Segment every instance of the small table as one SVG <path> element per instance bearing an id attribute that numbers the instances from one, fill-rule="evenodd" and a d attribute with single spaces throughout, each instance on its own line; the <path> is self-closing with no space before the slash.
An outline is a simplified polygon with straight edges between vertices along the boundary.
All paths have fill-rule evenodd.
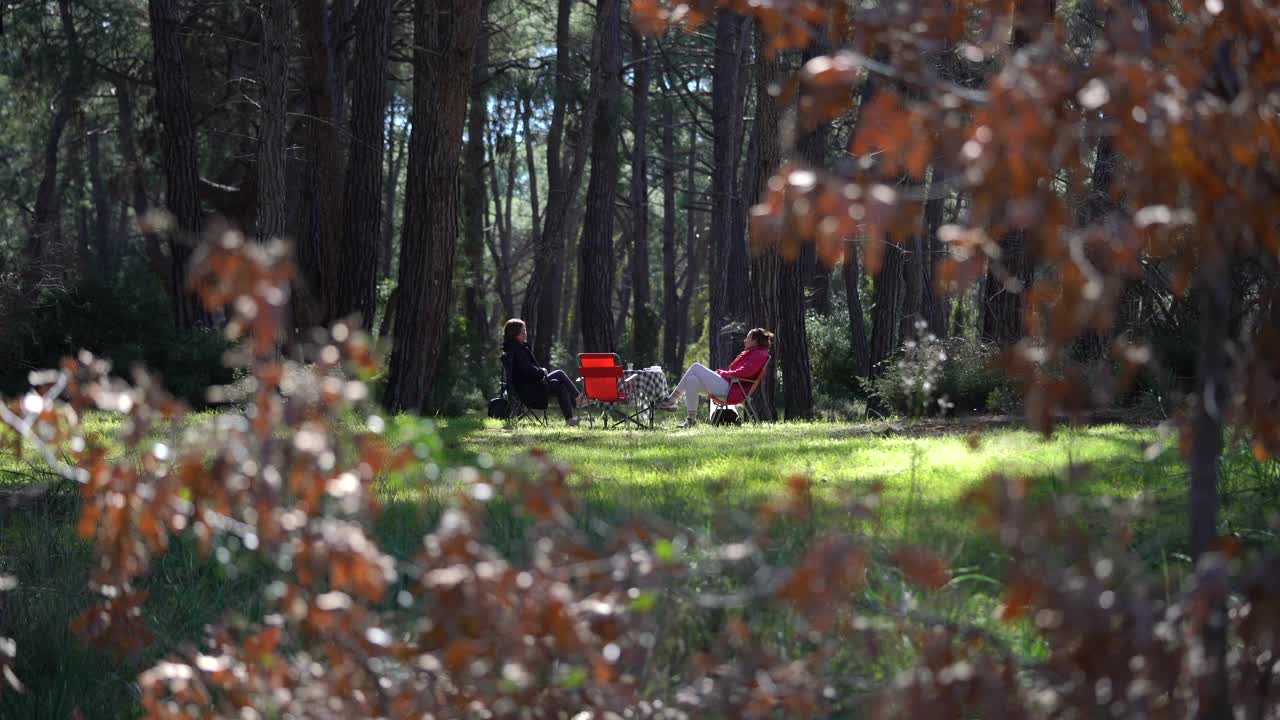
<path id="1" fill-rule="evenodd" d="M 656 405 L 667 397 L 671 392 L 664 372 L 659 367 L 648 368 L 628 371 L 619 381 L 619 389 L 635 397 L 637 404 L 642 407 L 641 412 L 648 412 L 649 427 L 653 429 L 656 410 Z"/>

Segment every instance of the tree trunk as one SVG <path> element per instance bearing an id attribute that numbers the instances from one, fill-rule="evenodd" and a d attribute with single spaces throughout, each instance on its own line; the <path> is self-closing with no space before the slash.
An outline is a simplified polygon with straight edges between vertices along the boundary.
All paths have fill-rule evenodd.
<path id="1" fill-rule="evenodd" d="M 262 30 L 260 80 L 262 88 L 260 129 L 257 156 L 257 237 L 263 241 L 284 236 L 287 224 L 286 184 L 286 151 L 289 51 L 288 43 L 291 35 L 291 3 L 287 0 L 265 0 L 262 4 Z"/>
<path id="2" fill-rule="evenodd" d="M 1190 451 L 1188 459 L 1190 474 L 1189 511 L 1191 556 L 1197 559 L 1212 550 L 1217 538 L 1217 516 L 1219 505 L 1219 463 L 1223 448 L 1224 415 L 1230 402 L 1228 391 L 1229 328 L 1231 324 L 1232 280 L 1223 258 L 1211 257 L 1205 260 L 1196 292 L 1199 297 L 1199 341 L 1197 371 L 1198 400 L 1192 422 Z M 1198 717 L 1214 720 L 1230 718 L 1229 673 L 1226 667 L 1228 620 L 1223 599 L 1214 599 L 1202 633 L 1205 659 L 1213 665 L 1211 696 L 1203 699 L 1206 704 Z"/>
<path id="3" fill-rule="evenodd" d="M 111 227 L 112 206 L 109 190 L 103 176 L 100 143 L 100 130 L 90 130 L 87 134 L 87 162 L 93 209 L 93 229 L 92 234 L 94 250 L 95 271 L 104 282 L 110 283 L 117 264 L 118 251 Z"/>
<path id="4" fill-rule="evenodd" d="M 133 112 L 133 96 L 129 81 L 120 79 L 115 82 L 116 98 L 119 118 L 118 122 L 119 144 L 134 217 L 144 240 L 145 254 L 149 267 L 161 280 L 163 285 L 168 289 L 168 267 L 161 248 L 160 239 L 156 233 L 149 230 L 149 224 L 142 222 L 150 209 L 145 183 L 145 168 L 138 154 L 135 136 L 135 124 Z"/>
<path id="5" fill-rule="evenodd" d="M 392 277 L 393 241 L 396 228 L 395 219 L 396 202 L 402 167 L 407 153 L 408 125 L 397 134 L 394 119 L 390 121 L 389 156 L 388 164 L 389 170 L 388 180 L 385 184 L 385 197 L 384 201 L 385 215 L 381 226 L 382 240 L 379 255 L 379 278 L 388 278 Z"/>
<path id="6" fill-rule="evenodd" d="M 750 311 L 745 246 L 733 233 L 737 186 L 735 172 L 739 150 L 738 128 L 742 111 L 739 87 L 743 39 L 743 17 L 731 11 L 722 10 L 717 18 L 714 62 L 712 72 L 712 104 L 713 160 L 711 182 L 711 218 L 709 240 L 711 251 L 711 314 L 710 361 L 714 367 L 724 367 L 735 354 L 745 332 L 744 325 Z"/>
<path id="7" fill-rule="evenodd" d="M 535 246 L 534 265 L 523 301 L 522 314 L 527 323 L 537 357 L 546 358 L 555 339 L 558 314 L 556 305 L 559 300 L 557 293 L 563 281 L 564 240 L 564 215 L 575 192 L 567 176 L 563 148 L 566 115 L 573 98 L 573 84 L 571 74 L 572 37 L 570 24 L 573 0 L 558 0 L 557 9 L 555 75 L 552 112 L 547 139 L 547 202 L 542 230 Z"/>
<path id="8" fill-rule="evenodd" d="M 413 104 L 406 197 L 413 200 L 406 203 L 401 244 L 400 293 L 394 326 L 394 343 L 384 401 L 389 409 L 427 411 L 440 363 L 448 326 L 449 298 L 455 256 L 458 219 L 460 148 L 475 45 L 480 31 L 481 5 L 470 0 L 416 0 L 414 5 Z"/>
<path id="9" fill-rule="evenodd" d="M 871 374 L 876 377 L 883 372 L 882 363 L 893 355 L 898 346 L 898 315 L 903 293 L 903 249 L 886 238 L 881 269 L 875 278 L 870 349 Z"/>
<path id="10" fill-rule="evenodd" d="M 685 275 L 683 291 L 680 296 L 677 314 L 680 324 L 678 350 L 678 361 L 673 367 L 683 367 L 689 343 L 699 337 L 693 334 L 694 330 L 700 331 L 700 326 L 696 328 L 692 326 L 690 318 L 691 305 L 702 269 L 703 255 L 706 248 L 706 242 L 697 236 L 697 214 L 693 207 L 694 195 L 698 173 L 697 158 L 697 144 L 698 132 L 691 122 L 689 133 L 689 152 L 687 160 L 686 179 Z"/>
<path id="11" fill-rule="evenodd" d="M 27 265 L 25 272 L 24 286 L 29 287 L 37 280 L 50 245 L 58 235 L 60 202 L 58 192 L 59 149 L 62 137 L 77 108 L 83 87 L 83 56 L 69 1 L 60 0 L 58 5 L 62 31 L 68 47 L 68 68 L 62 84 L 53 103 L 54 110 L 47 133 L 43 151 L 44 165 L 33 208 L 33 220 L 25 249 Z"/>
<path id="12" fill-rule="evenodd" d="M 148 5 L 155 59 L 157 116 L 163 128 L 161 135 L 165 181 L 165 204 L 174 217 L 177 227 L 170 235 L 170 262 L 169 283 L 174 303 L 175 323 L 182 330 L 208 323 L 208 316 L 197 296 L 188 289 L 187 277 L 192 245 L 199 237 L 203 225 L 199 197 L 199 180 L 196 136 L 192 118 L 192 105 L 189 81 L 183 56 L 177 0 L 149 0 Z"/>
<path id="13" fill-rule="evenodd" d="M 861 273 L 858 246 L 850 244 L 846 249 L 842 271 L 846 294 L 846 305 L 849 317 L 850 351 L 855 374 L 859 377 L 869 377 L 871 373 L 871 363 L 863 308 L 860 295 Z"/>
<path id="14" fill-rule="evenodd" d="M 662 322 L 662 358 L 663 366 L 673 371 L 681 365 L 677 354 L 680 324 L 677 314 L 678 302 L 676 267 L 676 222 L 674 126 L 674 103 L 668 83 L 664 81 L 662 107 L 662 188 L 663 210 L 662 243 L 663 287 Z"/>
<path id="15" fill-rule="evenodd" d="M 592 126 L 591 174 L 586 199 L 586 207 L 580 251 L 579 280 L 579 312 L 584 350 L 588 352 L 612 352 L 616 349 L 610 310 L 614 276 L 613 237 L 614 214 L 613 199 L 619 175 L 617 141 L 622 69 L 620 0 L 600 0 L 597 4 L 596 33 L 599 45 L 590 91 L 599 104 Z"/>
<path id="16" fill-rule="evenodd" d="M 781 74 L 781 62 L 767 58 L 764 35 L 757 24 L 754 34 L 756 51 L 755 96 L 755 117 L 748 145 L 747 162 L 743 175 L 742 201 L 748 207 L 761 201 L 768 179 L 781 163 L 780 132 L 782 109 L 768 90 Z M 750 262 L 751 324 L 775 332 L 779 325 L 779 303 L 781 258 L 774 246 L 752 243 L 753 251 Z M 776 367 L 771 367 L 754 401 L 757 412 L 767 421 L 775 421 Z"/>
<path id="17" fill-rule="evenodd" d="M 632 357 L 637 367 L 647 367 L 655 361 L 658 342 L 658 320 L 651 306 L 650 264 L 648 243 L 649 219 L 647 164 L 648 101 L 650 85 L 650 63 L 647 57 L 652 47 L 637 31 L 632 32 L 632 51 L 634 67 L 633 110 L 633 129 L 634 143 L 632 161 L 631 207 L 633 212 L 632 233 Z"/>
<path id="18" fill-rule="evenodd" d="M 924 238 L 922 244 L 921 273 L 921 317 L 926 323 L 930 332 L 941 338 L 946 338 L 948 331 L 948 318 L 950 314 L 950 304 L 947 295 L 937 288 L 936 271 L 937 264 L 946 251 L 937 234 L 942 225 L 947 193 L 942 190 L 945 185 L 945 175 L 940 166 L 934 165 L 930 185 L 930 197 L 926 203 L 924 211 Z"/>
<path id="19" fill-rule="evenodd" d="M 376 309 L 377 247 L 382 221 L 382 192 L 391 8 L 393 0 L 362 0 L 356 20 L 355 55 L 351 78 L 352 95 L 350 105 L 350 148 L 342 197 L 342 230 L 339 249 L 340 269 L 334 317 L 357 314 L 362 325 L 371 330 Z"/>
<path id="20" fill-rule="evenodd" d="M 298 244 L 298 259 L 303 281 L 295 302 L 296 320 L 300 326 L 326 324 L 333 319 L 337 306 L 340 217 L 339 183 L 340 179 L 337 94 L 335 89 L 333 40 L 329 32 L 328 13 L 325 0 L 300 0 L 298 15 L 304 55 L 304 84 L 308 116 L 306 120 L 304 142 L 307 165 L 302 201 L 302 219 Z"/>
<path id="21" fill-rule="evenodd" d="M 480 367 L 487 339 L 491 337 L 483 302 L 485 293 L 484 268 L 486 192 L 485 169 L 485 140 L 488 121 L 488 96 L 486 89 L 488 75 L 489 37 L 483 28 L 476 44 L 469 95 L 463 181 L 464 188 L 463 207 L 465 216 L 464 237 L 464 252 L 466 272 L 463 309 L 468 328 L 468 354 L 471 367 Z M 487 21 L 491 2 L 486 0 L 482 4 L 482 28 Z"/>

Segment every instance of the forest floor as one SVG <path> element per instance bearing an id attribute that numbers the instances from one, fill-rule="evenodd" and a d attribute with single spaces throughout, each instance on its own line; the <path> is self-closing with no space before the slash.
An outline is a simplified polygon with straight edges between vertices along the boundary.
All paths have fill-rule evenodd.
<path id="1" fill-rule="evenodd" d="M 567 428 L 553 418 L 550 427 L 507 431 L 494 421 L 460 417 L 437 422 L 446 465 L 502 465 L 535 448 L 566 465 L 583 501 L 579 520 L 615 522 L 647 516 L 724 541 L 750 532 L 754 507 L 786 491 L 786 477 L 799 473 L 812 480 L 814 507 L 809 526 L 783 528 L 776 551 L 784 558 L 798 552 L 816 530 L 855 527 L 879 547 L 902 541 L 928 546 L 947 560 L 954 575 L 947 588 L 911 600 L 932 615 L 972 624 L 995 632 L 1018 653 L 1035 658 L 1044 650 L 1031 627 L 994 621 L 1002 590 L 1002 555 L 976 527 L 963 495 L 993 471 L 1026 476 L 1036 493 L 1107 498 L 1149 497 L 1152 510 L 1138 523 L 1132 546 L 1170 586 L 1188 568 L 1184 554 L 1186 473 L 1174 447 L 1164 447 L 1157 427 L 1117 424 L 1062 427 L 1050 437 L 998 422 L 971 423 L 778 424 L 769 426 L 640 431 Z M 201 628 L 231 607 L 252 616 L 261 612 L 262 571 L 203 559 L 188 542 L 179 542 L 157 563 L 149 581 L 148 623 L 156 638 L 144 657 L 119 661 L 84 645 L 67 628 L 68 621 L 94 601 L 85 584 L 92 560 L 91 548 L 74 531 L 79 496 L 74 488 L 55 483 L 52 490 L 18 510 L 0 511 L 0 573 L 18 576 L 18 588 L 0 595 L 0 634 L 18 641 L 17 673 L 27 685 L 26 693 L 0 695 L 0 718 L 67 718 L 78 709 L 85 717 L 130 717 L 138 711 L 133 680 L 138 670 L 200 635 Z M 1224 528 L 1251 542 L 1275 541 L 1267 523 L 1279 507 L 1280 470 L 1237 448 L 1224 457 Z M 379 539 L 392 554 L 409 557 L 438 518 L 450 488 L 448 472 L 434 484 L 384 487 L 388 504 L 377 528 Z M 491 507 L 489 538 L 500 551 L 517 558 L 524 554 L 523 523 L 501 504 Z M 47 477 L 38 465 L 0 457 L 0 493 L 15 494 Z M 863 493 L 882 483 L 884 502 L 876 522 L 868 524 L 849 515 L 841 499 Z M 903 598 L 903 588 L 877 583 L 870 592 L 886 603 Z M 116 426 L 110 418 L 89 418 L 95 432 L 108 433 Z"/>

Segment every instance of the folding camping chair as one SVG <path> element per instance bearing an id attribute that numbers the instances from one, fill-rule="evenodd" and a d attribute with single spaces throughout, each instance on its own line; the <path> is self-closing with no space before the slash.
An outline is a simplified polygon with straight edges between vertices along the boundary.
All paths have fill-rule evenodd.
<path id="1" fill-rule="evenodd" d="M 750 380 L 739 378 L 731 378 L 729 389 L 725 395 L 725 399 L 717 398 L 713 396 L 709 398 L 711 402 L 713 415 L 717 406 L 721 408 L 734 407 L 727 402 L 727 398 L 736 386 L 743 391 L 744 396 L 741 404 L 745 409 L 744 413 L 752 423 L 759 423 L 760 419 L 753 407 L 751 401 L 756 391 L 762 383 L 769 366 L 768 359 L 755 378 Z"/>
<path id="2" fill-rule="evenodd" d="M 546 427 L 549 423 L 547 415 L 547 404 L 545 400 L 540 408 L 528 406 L 515 391 L 512 381 L 512 358 L 510 353 L 504 353 L 502 357 L 503 374 L 501 392 L 508 404 L 509 411 L 506 423 L 507 429 L 513 430 L 522 422 L 531 422 Z"/>
<path id="3" fill-rule="evenodd" d="M 624 373 L 624 368 L 618 355 L 613 353 L 580 353 L 578 373 L 583 384 L 584 393 L 588 399 L 598 404 L 601 409 L 600 418 L 607 430 L 611 417 L 617 426 L 632 423 L 641 428 L 645 427 L 640 418 L 642 410 L 631 394 L 619 390 L 618 384 Z M 634 412 L 628 413 L 618 407 L 630 398 L 633 400 Z"/>

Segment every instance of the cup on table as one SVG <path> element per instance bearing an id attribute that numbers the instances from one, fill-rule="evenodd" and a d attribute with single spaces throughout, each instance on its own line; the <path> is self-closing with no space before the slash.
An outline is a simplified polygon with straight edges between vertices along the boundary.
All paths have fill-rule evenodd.
<path id="1" fill-rule="evenodd" d="M 631 373 L 634 369 L 633 363 L 628 363 L 627 366 L 627 371 Z"/>

